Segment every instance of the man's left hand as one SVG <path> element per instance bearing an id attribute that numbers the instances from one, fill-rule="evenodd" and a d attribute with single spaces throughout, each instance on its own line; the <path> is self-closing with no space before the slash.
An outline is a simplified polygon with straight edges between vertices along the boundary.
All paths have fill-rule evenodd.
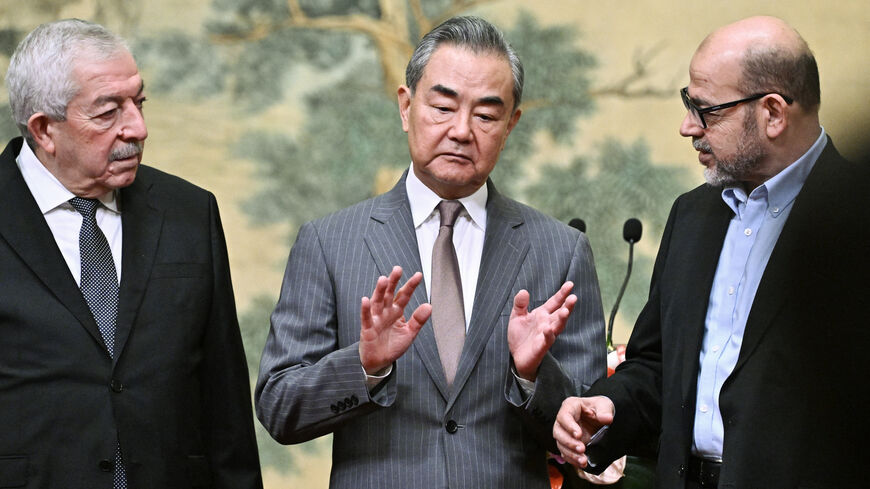
<path id="1" fill-rule="evenodd" d="M 538 368 L 545 355 L 555 340 L 556 336 L 564 330 L 567 320 L 577 301 L 577 296 L 571 293 L 574 284 L 569 281 L 562 285 L 560 289 L 542 305 L 530 312 L 527 310 L 531 299 L 527 290 L 520 290 L 514 299 L 514 305 L 508 325 L 508 342 L 518 376 L 526 380 L 535 381 Z"/>

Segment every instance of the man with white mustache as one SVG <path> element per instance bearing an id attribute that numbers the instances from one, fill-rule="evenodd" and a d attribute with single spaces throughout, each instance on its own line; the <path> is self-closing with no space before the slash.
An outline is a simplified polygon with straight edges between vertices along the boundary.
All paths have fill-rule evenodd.
<path id="1" fill-rule="evenodd" d="M 14 138 L 0 156 L 0 331 L 0 487 L 92 489 L 210 488 L 262 488 L 252 417 L 248 373 L 237 320 L 224 238 L 213 194 L 140 163 L 147 133 L 143 116 L 144 84 L 125 41 L 95 23 L 72 19 L 40 25 L 20 43 L 10 61 L 6 79 L 13 116 L 24 138 Z"/>

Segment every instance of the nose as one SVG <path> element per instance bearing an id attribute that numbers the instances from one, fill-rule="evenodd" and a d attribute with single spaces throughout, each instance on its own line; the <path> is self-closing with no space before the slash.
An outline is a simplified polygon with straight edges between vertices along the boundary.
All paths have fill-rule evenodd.
<path id="1" fill-rule="evenodd" d="M 133 101 L 128 101 L 125 105 L 123 112 L 123 118 L 121 128 L 119 134 L 121 139 L 126 141 L 131 140 L 143 141 L 147 138 L 148 134 L 143 114 L 140 107 L 136 105 Z"/>
<path id="2" fill-rule="evenodd" d="M 451 125 L 447 135 L 451 140 L 462 143 L 470 141 L 472 133 L 470 120 L 471 116 L 470 114 L 466 114 L 462 112 L 457 112 L 455 117 L 452 118 Z"/>
<path id="3" fill-rule="evenodd" d="M 703 128 L 698 120 L 694 116 L 691 111 L 687 111 L 685 116 L 683 119 L 678 132 L 684 137 L 699 137 L 703 136 Z"/>

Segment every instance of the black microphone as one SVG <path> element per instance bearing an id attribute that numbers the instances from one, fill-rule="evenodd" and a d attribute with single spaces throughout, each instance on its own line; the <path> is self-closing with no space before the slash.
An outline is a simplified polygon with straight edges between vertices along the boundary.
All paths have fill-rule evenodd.
<path id="1" fill-rule="evenodd" d="M 569 221 L 569 226 L 574 228 L 584 233 L 586 232 L 586 224 L 583 219 L 578 218 L 574 218 Z"/>
<path id="2" fill-rule="evenodd" d="M 641 239 L 642 231 L 642 224 L 637 218 L 630 218 L 624 222 L 623 233 L 623 237 L 625 241 L 629 243 L 629 254 L 627 272 L 611 313 L 607 333 L 607 347 L 608 351 L 614 350 L 612 339 L 613 325 L 618 308 L 624 293 L 631 274 L 633 262 L 633 245 Z"/>

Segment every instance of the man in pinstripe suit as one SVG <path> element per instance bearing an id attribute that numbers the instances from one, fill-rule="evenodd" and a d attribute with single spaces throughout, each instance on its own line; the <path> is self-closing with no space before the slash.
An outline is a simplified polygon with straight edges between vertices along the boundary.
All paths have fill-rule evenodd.
<path id="1" fill-rule="evenodd" d="M 398 98 L 403 128 L 408 134 L 412 166 L 391 191 L 303 226 L 293 247 L 263 357 L 255 395 L 258 417 L 279 443 L 298 443 L 329 433 L 334 433 L 331 488 L 547 488 L 546 448 L 555 449 L 550 430 L 563 397 L 580 391 L 605 373 L 602 306 L 588 242 L 583 234 L 499 194 L 488 177 L 508 136 L 519 119 L 523 76 L 520 60 L 495 27 L 479 18 L 459 17 L 448 20 L 425 36 L 411 57 Z M 464 312 L 465 334 L 455 368 L 448 368 L 429 315 L 442 303 L 429 304 L 433 278 L 444 271 L 432 266 L 441 219 L 438 208 L 443 200 L 462 203 L 452 236 L 459 273 L 460 319 Z"/>

